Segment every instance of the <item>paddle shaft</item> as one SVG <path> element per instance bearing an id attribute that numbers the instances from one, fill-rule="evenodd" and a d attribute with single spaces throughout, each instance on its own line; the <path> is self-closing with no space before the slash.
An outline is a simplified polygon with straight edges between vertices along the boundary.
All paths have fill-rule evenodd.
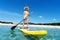
<path id="1" fill-rule="evenodd" d="M 17 24 L 16 25 L 16 26 L 20 24 L 24 19 L 22 20 Z"/>

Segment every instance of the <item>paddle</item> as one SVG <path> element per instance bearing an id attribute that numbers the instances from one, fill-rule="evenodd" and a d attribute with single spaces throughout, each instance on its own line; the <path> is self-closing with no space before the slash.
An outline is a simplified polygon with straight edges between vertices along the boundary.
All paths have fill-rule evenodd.
<path id="1" fill-rule="evenodd" d="M 14 30 L 18 24 L 19 24 L 25 19 L 22 20 L 17 24 L 15 26 L 11 27 L 11 30 Z"/>

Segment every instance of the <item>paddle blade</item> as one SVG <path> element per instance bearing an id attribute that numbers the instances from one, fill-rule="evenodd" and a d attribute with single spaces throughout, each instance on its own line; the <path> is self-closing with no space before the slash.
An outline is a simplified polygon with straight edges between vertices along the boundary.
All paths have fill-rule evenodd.
<path id="1" fill-rule="evenodd" d="M 10 29 L 13 30 L 14 30 L 16 26 L 14 26 Z"/>

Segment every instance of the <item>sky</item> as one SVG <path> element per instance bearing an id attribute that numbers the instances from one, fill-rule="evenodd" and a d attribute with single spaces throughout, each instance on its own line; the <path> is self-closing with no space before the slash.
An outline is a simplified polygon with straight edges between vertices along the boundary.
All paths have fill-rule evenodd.
<path id="1" fill-rule="evenodd" d="M 60 22 L 60 0 L 0 0 L 0 21 L 4 21 L 9 22 L 17 23 L 23 19 L 24 6 L 29 6 L 29 11 L 30 15 L 29 18 L 29 22 L 40 23 L 45 23 L 56 22 Z"/>

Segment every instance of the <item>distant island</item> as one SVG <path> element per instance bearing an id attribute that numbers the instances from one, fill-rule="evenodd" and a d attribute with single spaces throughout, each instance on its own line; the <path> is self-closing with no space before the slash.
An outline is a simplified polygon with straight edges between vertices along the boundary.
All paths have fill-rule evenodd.
<path id="1" fill-rule="evenodd" d="M 6 22 L 0 21 L 0 23 L 9 24 L 13 24 L 13 22 Z"/>
<path id="2" fill-rule="evenodd" d="M 35 23 L 29 22 L 30 25 L 55 25 L 58 26 L 56 25 L 60 26 L 60 22 L 54 23 Z M 12 22 L 6 22 L 0 21 L 0 23 L 7 24 L 15 24 Z M 22 22 L 21 25 L 23 24 Z M 25 22 L 25 24 L 26 24 L 26 23 Z"/>
<path id="3" fill-rule="evenodd" d="M 30 25 L 55 25 L 58 26 L 56 25 L 60 26 L 60 22 L 52 23 L 35 23 L 29 22 Z M 26 23 L 25 22 L 25 24 L 26 24 Z"/>

